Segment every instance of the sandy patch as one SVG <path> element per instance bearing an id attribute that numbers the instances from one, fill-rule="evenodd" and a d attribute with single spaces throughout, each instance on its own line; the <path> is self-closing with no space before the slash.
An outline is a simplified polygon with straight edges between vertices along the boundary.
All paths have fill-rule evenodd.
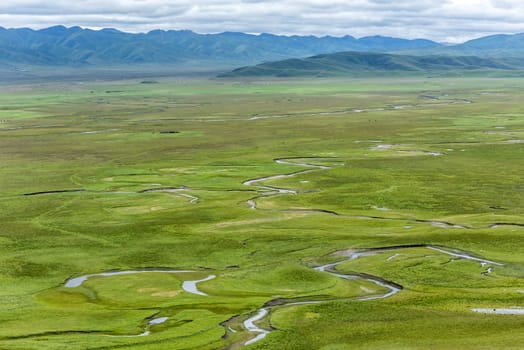
<path id="1" fill-rule="evenodd" d="M 360 286 L 360 289 L 366 293 L 371 294 L 371 293 L 375 293 L 376 291 L 371 289 L 364 286 Z"/>
<path id="2" fill-rule="evenodd" d="M 141 293 L 151 293 L 150 295 L 153 297 L 174 297 L 178 296 L 181 292 L 181 290 L 163 290 L 159 288 L 141 288 L 137 290 L 137 291 Z"/>
<path id="3" fill-rule="evenodd" d="M 308 319 L 316 319 L 320 318 L 320 314 L 318 313 L 311 312 L 307 312 L 305 315 L 305 318 Z"/>
<path id="4" fill-rule="evenodd" d="M 150 296 L 157 297 L 175 297 L 179 295 L 181 291 L 179 290 L 174 290 L 170 291 L 162 291 L 150 294 L 152 295 Z"/>
<path id="5" fill-rule="evenodd" d="M 386 207 L 379 207 L 375 205 L 374 206 L 373 204 L 372 209 L 382 211 L 389 211 L 390 209 Z"/>
<path id="6" fill-rule="evenodd" d="M 355 249 L 348 249 L 346 250 L 338 251 L 334 253 L 334 255 L 339 256 L 351 256 L 359 251 Z"/>
<path id="7" fill-rule="evenodd" d="M 370 147 L 371 150 L 387 150 L 392 148 L 396 146 L 397 145 L 387 144 L 380 144 L 382 145 L 373 146 L 375 147 Z"/>
<path id="8" fill-rule="evenodd" d="M 310 214 L 306 212 L 294 212 L 293 215 L 283 216 L 284 217 L 271 218 L 253 219 L 249 220 L 229 221 L 224 222 L 213 225 L 216 227 L 226 227 L 233 226 L 248 225 L 271 222 L 287 220 L 299 217 L 307 216 Z"/>

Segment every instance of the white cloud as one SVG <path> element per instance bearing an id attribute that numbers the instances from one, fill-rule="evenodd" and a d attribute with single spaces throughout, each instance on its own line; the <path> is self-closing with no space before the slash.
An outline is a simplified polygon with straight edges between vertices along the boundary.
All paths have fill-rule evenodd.
<path id="1" fill-rule="evenodd" d="M 69 26 L 78 25 L 92 28 L 113 27 L 126 31 L 138 32 L 156 29 L 190 29 L 197 32 L 210 33 L 226 31 L 240 31 L 252 33 L 266 32 L 278 34 L 351 35 L 358 37 L 377 34 L 410 38 L 423 37 L 441 41 L 460 41 L 489 34 L 524 32 L 524 2 L 512 0 L 312 0 L 228 0 L 85 0 L 80 1 L 62 0 L 1 0 L 0 5 L 0 25 L 6 27 L 25 27 L 40 28 L 58 24 Z"/>

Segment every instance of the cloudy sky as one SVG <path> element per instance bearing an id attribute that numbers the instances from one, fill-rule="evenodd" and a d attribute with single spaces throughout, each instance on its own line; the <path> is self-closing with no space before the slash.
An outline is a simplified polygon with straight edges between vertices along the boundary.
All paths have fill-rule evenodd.
<path id="1" fill-rule="evenodd" d="M 108 0 L 0 0 L 0 25 L 7 28 L 22 27 L 41 28 L 59 24 L 95 28 L 111 27 L 130 32 L 143 32 L 155 29 L 188 29 L 201 33 L 215 33 L 225 31 L 239 31 L 251 33 L 267 32 L 276 34 L 321 35 L 343 36 L 347 34 L 359 37 L 370 35 L 383 35 L 410 38 L 422 37 L 445 42 L 460 42 L 473 38 L 496 33 L 515 33 L 524 32 L 524 1 L 519 0 L 277 0 Z"/>

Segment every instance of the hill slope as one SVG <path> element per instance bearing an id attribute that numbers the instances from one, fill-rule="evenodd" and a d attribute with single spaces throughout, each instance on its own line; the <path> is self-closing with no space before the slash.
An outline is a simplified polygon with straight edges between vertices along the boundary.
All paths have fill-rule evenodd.
<path id="1" fill-rule="evenodd" d="M 352 75 L 358 73 L 375 72 L 415 72 L 461 70 L 493 69 L 498 70 L 513 70 L 524 66 L 524 60 L 512 59 L 514 60 L 491 59 L 469 56 L 415 56 L 373 53 L 351 52 L 339 52 L 341 53 L 319 55 L 303 59 L 291 59 L 238 68 L 228 73 L 221 75 L 221 77 L 238 77 L 261 76 L 290 77 Z"/>
<path id="2" fill-rule="evenodd" d="M 488 54 L 494 56 L 524 56 L 524 33 L 519 34 L 509 35 L 499 34 L 501 35 L 493 35 L 471 40 L 459 45 L 454 46 L 452 49 L 457 52 L 477 54 Z"/>

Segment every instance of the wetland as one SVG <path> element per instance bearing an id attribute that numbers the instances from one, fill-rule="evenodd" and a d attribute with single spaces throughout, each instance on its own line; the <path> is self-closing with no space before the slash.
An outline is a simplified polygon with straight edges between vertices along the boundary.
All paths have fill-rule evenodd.
<path id="1" fill-rule="evenodd" d="M 444 78 L 412 77 L 406 78 L 255 80 L 158 79 L 156 84 L 142 84 L 138 81 L 60 82 L 3 86 L 0 90 L 0 186 L 2 225 L 0 234 L 0 349 L 316 349 L 518 349 L 523 342 L 524 274 L 524 113 L 520 102 L 524 93 L 524 78 Z"/>

